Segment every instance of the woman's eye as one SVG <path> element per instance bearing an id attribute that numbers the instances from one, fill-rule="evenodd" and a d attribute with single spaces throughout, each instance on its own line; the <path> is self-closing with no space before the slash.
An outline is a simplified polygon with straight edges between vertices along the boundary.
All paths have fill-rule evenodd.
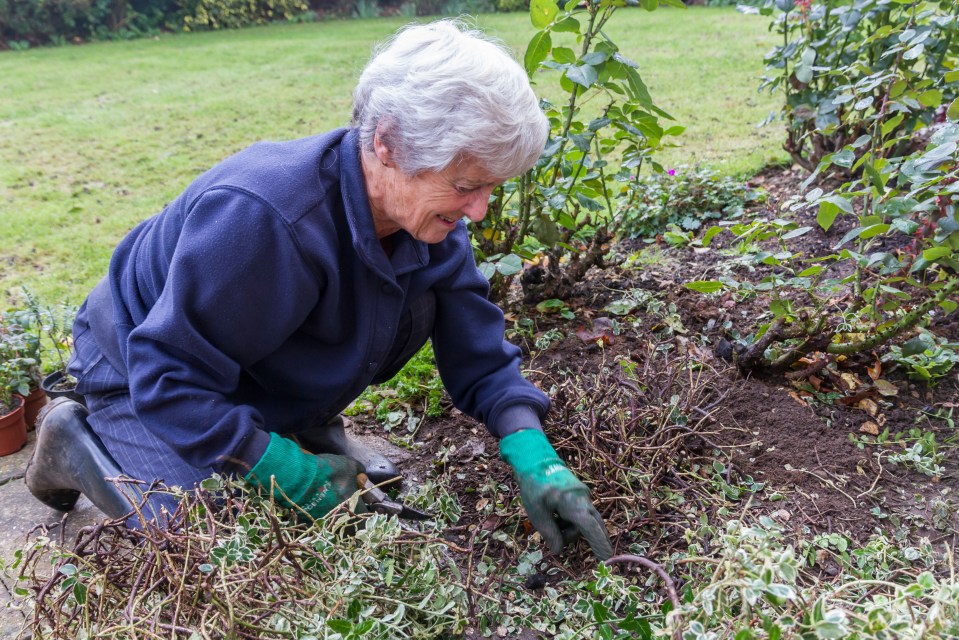
<path id="1" fill-rule="evenodd" d="M 474 187 L 458 186 L 455 191 L 461 195 L 466 195 L 472 193 L 477 189 Z"/>

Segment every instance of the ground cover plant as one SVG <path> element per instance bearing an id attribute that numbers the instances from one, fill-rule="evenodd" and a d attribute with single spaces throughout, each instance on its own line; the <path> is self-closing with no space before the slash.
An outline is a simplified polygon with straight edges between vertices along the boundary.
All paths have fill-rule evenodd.
<path id="1" fill-rule="evenodd" d="M 566 296 L 524 305 L 518 282 L 506 293 L 507 335 L 527 353 L 526 374 L 552 396 L 553 408 L 545 427 L 560 454 L 587 484 L 611 532 L 617 555 L 598 566 L 583 544 L 560 558 L 547 553 L 524 515 L 510 472 L 481 426 L 453 411 L 423 376 L 428 350 L 391 384 L 371 391 L 355 408 L 356 428 L 383 433 L 411 455 L 402 468 L 412 481 L 403 498 L 434 515 L 435 522 L 414 526 L 376 516 L 349 517 L 347 504 L 316 526 L 295 519 L 228 481 L 215 481 L 185 498 L 179 530 L 139 533 L 110 522 L 65 540 L 56 526 L 38 529 L 5 569 L 22 598 L 25 625 L 39 637 L 286 638 L 430 637 L 687 638 L 947 638 L 959 635 L 959 588 L 954 569 L 959 514 L 956 410 L 959 382 L 951 363 L 959 333 L 956 310 L 940 304 L 917 339 L 929 349 L 877 344 L 859 355 L 801 361 L 787 374 L 762 366 L 743 376 L 743 355 L 762 335 L 759 329 L 794 311 L 787 249 L 817 263 L 845 233 L 865 223 L 837 215 L 833 225 L 820 225 L 825 195 L 862 178 L 833 176 L 826 165 L 812 180 L 802 166 L 772 168 L 716 186 L 708 169 L 683 167 L 665 150 L 651 152 L 664 173 L 641 178 L 650 186 L 635 195 L 705 194 L 678 215 L 661 198 L 622 212 L 635 231 L 607 243 L 605 267 L 595 266 L 574 281 Z M 654 104 L 684 124 L 675 107 L 661 100 L 650 68 L 639 66 Z M 518 48 L 576 7 L 567 7 L 526 28 Z M 914 238 L 890 233 L 881 248 L 899 260 Z M 634 19 L 627 9 L 608 23 L 609 40 L 625 50 L 616 19 Z M 948 209 L 938 221 L 956 215 L 948 192 L 926 198 Z M 573 67 L 541 72 L 540 89 Z M 680 10 L 663 9 L 635 15 L 654 20 Z M 929 260 L 933 273 L 949 275 L 949 264 Z M 226 501 L 233 509 L 210 509 L 211 500 Z M 816 9 L 788 9 L 801 20 Z M 589 11 L 575 13 L 582 28 Z M 712 227 L 717 212 L 725 225 Z"/>

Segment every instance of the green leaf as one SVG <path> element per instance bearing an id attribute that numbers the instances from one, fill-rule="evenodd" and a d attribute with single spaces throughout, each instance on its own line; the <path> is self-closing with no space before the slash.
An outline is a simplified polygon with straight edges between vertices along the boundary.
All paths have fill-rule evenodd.
<path id="1" fill-rule="evenodd" d="M 538 68 L 540 63 L 545 60 L 552 46 L 551 37 L 548 31 L 539 31 L 533 36 L 528 45 L 524 58 L 524 65 L 528 75 L 531 77 Z"/>
<path id="2" fill-rule="evenodd" d="M 958 98 L 952 102 L 947 111 L 947 116 L 951 119 L 955 120 L 959 120 L 959 98 Z"/>
<path id="3" fill-rule="evenodd" d="M 552 55 L 553 59 L 562 64 L 574 64 L 576 61 L 576 54 L 572 49 L 565 47 L 556 47 L 552 49 Z"/>
<path id="4" fill-rule="evenodd" d="M 913 60 L 919 58 L 922 54 L 924 50 L 924 44 L 920 43 L 906 51 L 903 55 L 903 60 Z"/>
<path id="5" fill-rule="evenodd" d="M 795 71 L 796 79 L 803 84 L 808 84 L 812 81 L 813 75 L 813 71 L 812 66 L 814 65 L 817 55 L 816 49 L 808 48 L 802 51 L 800 58 L 800 62 Z"/>
<path id="6" fill-rule="evenodd" d="M 326 621 L 326 626 L 337 633 L 344 634 L 349 634 L 353 628 L 353 624 L 349 621 L 341 619 L 330 619 Z"/>
<path id="7" fill-rule="evenodd" d="M 913 220 L 908 218 L 896 218 L 891 222 L 891 227 L 902 234 L 911 236 L 919 228 L 919 224 Z"/>
<path id="8" fill-rule="evenodd" d="M 605 209 L 604 205 L 598 201 L 579 192 L 577 192 L 576 197 L 581 206 L 590 211 L 600 211 Z"/>
<path id="9" fill-rule="evenodd" d="M 791 306 L 788 301 L 780 300 L 774 300 L 770 302 L 770 310 L 775 317 L 785 317 L 791 313 Z"/>
<path id="10" fill-rule="evenodd" d="M 854 211 L 851 201 L 847 198 L 838 194 L 831 194 L 823 199 L 834 204 L 842 211 L 846 213 L 852 214 Z"/>
<path id="11" fill-rule="evenodd" d="M 923 250 L 923 258 L 928 261 L 932 262 L 946 256 L 950 255 L 953 251 L 951 247 L 947 246 L 936 246 Z"/>
<path id="12" fill-rule="evenodd" d="M 594 84 L 598 78 L 598 74 L 595 68 L 586 64 L 567 69 L 566 76 L 569 80 L 586 88 L 588 88 Z"/>
<path id="13" fill-rule="evenodd" d="M 496 271 L 505 276 L 513 275 L 522 270 L 522 259 L 518 256 L 514 254 L 510 254 L 505 256 L 496 263 Z"/>
<path id="14" fill-rule="evenodd" d="M 87 595 L 87 586 L 79 582 L 78 582 L 73 585 L 73 593 L 74 597 L 79 605 L 83 605 L 86 603 Z"/>
<path id="15" fill-rule="evenodd" d="M 934 107 L 939 105 L 942 101 L 943 95 L 941 91 L 934 89 L 925 92 L 919 95 L 918 100 L 921 104 L 927 107 Z"/>
<path id="16" fill-rule="evenodd" d="M 817 222 L 824 231 L 828 231 L 830 229 L 838 215 L 840 210 L 836 204 L 827 200 L 820 201 L 820 207 L 817 216 Z"/>
<path id="17" fill-rule="evenodd" d="M 658 8 L 659 4 L 659 0 L 640 0 L 640 5 L 648 11 L 653 11 Z"/>
<path id="18" fill-rule="evenodd" d="M 555 23 L 551 30 L 554 32 L 562 32 L 579 33 L 580 29 L 580 24 L 578 20 L 571 16 L 567 16 L 567 17 Z"/>
<path id="19" fill-rule="evenodd" d="M 632 98 L 638 101 L 649 109 L 652 105 L 652 100 L 647 87 L 638 72 L 633 67 L 625 67 L 629 90 Z"/>
<path id="20" fill-rule="evenodd" d="M 584 55 L 581 60 L 583 64 L 594 66 L 604 63 L 609 57 L 608 53 L 601 51 L 594 51 Z"/>
<path id="21" fill-rule="evenodd" d="M 855 161 L 855 154 L 853 150 L 848 148 L 845 148 L 834 154 L 832 158 L 832 163 L 845 168 L 850 168 Z"/>
<path id="22" fill-rule="evenodd" d="M 858 236 L 862 239 L 867 239 L 884 233 L 890 229 L 890 225 L 885 223 L 875 224 L 864 228 Z"/>
<path id="23" fill-rule="evenodd" d="M 542 313 L 558 312 L 567 308 L 566 304 L 562 301 L 558 299 L 548 299 L 538 303 L 535 308 Z"/>
<path id="24" fill-rule="evenodd" d="M 704 247 L 708 247 L 711 242 L 712 238 L 723 231 L 723 228 L 719 226 L 713 226 L 705 232 L 701 241 L 701 242 Z"/>
<path id="25" fill-rule="evenodd" d="M 902 355 L 906 357 L 920 354 L 927 350 L 931 350 L 935 348 L 935 342 L 925 333 L 914 337 L 904 343 L 901 348 Z"/>
<path id="26" fill-rule="evenodd" d="M 800 227 L 789 232 L 783 235 L 782 238 L 783 240 L 787 240 L 802 236 L 809 232 L 813 228 L 808 226 Z"/>
<path id="27" fill-rule="evenodd" d="M 694 281 L 683 284 L 684 286 L 692 290 L 702 293 L 715 293 L 725 288 L 724 283 L 719 281 Z"/>
<path id="28" fill-rule="evenodd" d="M 478 269 L 483 276 L 487 281 L 491 280 L 494 275 L 495 275 L 496 271 L 495 265 L 488 262 L 484 262 L 478 265 Z"/>
<path id="29" fill-rule="evenodd" d="M 881 196 L 885 194 L 885 187 L 881 176 L 872 164 L 866 161 L 863 165 L 864 169 L 873 184 Z"/>
<path id="30" fill-rule="evenodd" d="M 951 71 L 944 74 L 944 79 L 946 83 L 951 83 L 959 81 L 959 70 Z"/>
<path id="31" fill-rule="evenodd" d="M 534 218 L 530 224 L 530 231 L 535 238 L 547 246 L 553 246 L 561 240 L 561 236 L 558 228 L 555 222 L 547 215 L 539 215 Z M 519 272 L 517 268 L 513 273 Z M 513 275 L 509 274 L 504 273 L 504 275 Z"/>
<path id="32" fill-rule="evenodd" d="M 530 16 L 533 26 L 539 29 L 543 29 L 552 23 L 559 11 L 558 6 L 554 0 L 531 0 L 530 5 Z"/>

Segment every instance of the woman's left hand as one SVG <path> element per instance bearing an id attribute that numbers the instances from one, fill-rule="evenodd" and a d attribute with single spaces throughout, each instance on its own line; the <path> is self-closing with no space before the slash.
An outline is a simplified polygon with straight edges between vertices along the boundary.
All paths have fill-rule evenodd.
<path id="1" fill-rule="evenodd" d="M 513 467 L 519 484 L 522 501 L 532 524 L 541 535 L 553 553 L 560 553 L 565 545 L 582 534 L 599 560 L 605 560 L 613 555 L 613 550 L 606 528 L 600 515 L 589 499 L 588 490 L 562 462 L 542 432 L 535 429 L 526 429 L 506 436 L 500 443 L 502 457 Z"/>

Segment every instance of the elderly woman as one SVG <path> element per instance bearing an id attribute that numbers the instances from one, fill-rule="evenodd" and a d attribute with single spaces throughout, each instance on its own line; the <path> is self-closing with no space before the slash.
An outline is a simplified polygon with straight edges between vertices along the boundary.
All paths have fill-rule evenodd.
<path id="1" fill-rule="evenodd" d="M 369 385 L 389 379 L 431 337 L 440 374 L 455 406 L 482 422 L 501 440 L 501 455 L 514 468 L 528 516 L 555 553 L 574 535 L 581 532 L 600 558 L 613 553 L 604 526 L 584 487 L 564 465 L 542 433 L 541 422 L 549 407 L 546 396 L 520 375 L 520 351 L 504 340 L 503 312 L 487 300 L 488 284 L 476 268 L 464 219 L 482 221 L 492 189 L 531 167 L 544 147 L 549 127 L 523 70 L 501 47 L 453 20 L 402 29 L 367 65 L 355 90 L 352 126 L 296 141 L 256 143 L 203 174 L 161 212 L 137 226 L 116 248 L 107 276 L 82 305 L 74 327 L 75 351 L 70 368 L 87 403 L 58 402 L 44 415 L 26 481 L 34 495 L 54 508 L 70 510 L 81 491 L 111 516 L 129 512 L 127 497 L 103 478 L 118 474 L 190 488 L 215 472 L 236 474 L 288 505 L 318 518 L 355 492 L 360 470 L 381 482 L 398 474 L 390 462 L 347 437 L 339 414 Z M 175 507 L 156 497 L 149 504 L 158 519 Z"/>

